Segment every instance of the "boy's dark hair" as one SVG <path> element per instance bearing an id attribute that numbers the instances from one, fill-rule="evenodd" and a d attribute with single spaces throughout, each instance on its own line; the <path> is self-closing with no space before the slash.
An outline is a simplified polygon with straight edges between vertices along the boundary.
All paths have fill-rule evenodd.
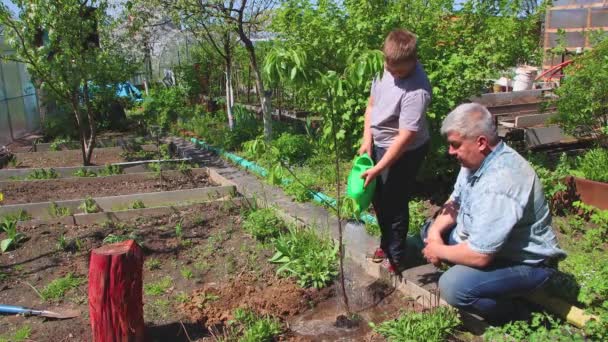
<path id="1" fill-rule="evenodd" d="M 395 65 L 411 61 L 417 58 L 417 51 L 416 47 L 417 41 L 415 35 L 408 31 L 403 29 L 397 29 L 390 32 L 387 36 L 384 43 L 383 50 L 385 61 L 388 65 Z"/>

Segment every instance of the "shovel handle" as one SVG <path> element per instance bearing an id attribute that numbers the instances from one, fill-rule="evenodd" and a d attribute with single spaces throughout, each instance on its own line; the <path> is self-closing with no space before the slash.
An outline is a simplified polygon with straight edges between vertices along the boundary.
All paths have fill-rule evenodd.
<path id="1" fill-rule="evenodd" d="M 0 304 L 0 313 L 5 314 L 19 314 L 30 315 L 34 315 L 38 314 L 38 311 L 23 307 L 10 305 Z"/>

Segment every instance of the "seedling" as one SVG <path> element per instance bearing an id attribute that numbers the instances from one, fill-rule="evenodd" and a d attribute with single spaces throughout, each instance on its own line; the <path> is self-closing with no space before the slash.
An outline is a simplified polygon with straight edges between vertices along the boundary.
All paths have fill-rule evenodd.
<path id="1" fill-rule="evenodd" d="M 145 204 L 144 203 L 141 199 L 139 199 L 135 201 L 131 204 L 131 209 L 141 209 L 146 208 Z"/>
<path id="2" fill-rule="evenodd" d="M 32 216 L 24 210 L 20 209 L 17 213 L 10 213 L 3 216 L 3 218 L 9 220 L 22 221 L 26 221 L 32 219 Z"/>
<path id="3" fill-rule="evenodd" d="M 27 175 L 26 180 L 44 180 L 60 178 L 56 171 L 52 168 L 48 169 L 49 170 L 42 168 L 41 169 L 37 169 L 33 171 L 29 174 Z"/>
<path id="4" fill-rule="evenodd" d="M 117 165 L 107 164 L 103 169 L 99 171 L 99 175 L 102 176 L 109 176 L 122 174 L 122 169 Z"/>
<path id="5" fill-rule="evenodd" d="M 88 196 L 87 196 L 84 201 L 78 208 L 82 210 L 86 214 L 95 213 L 100 211 L 100 209 L 96 202 L 94 201 L 92 197 Z"/>
<path id="6" fill-rule="evenodd" d="M 175 295 L 175 300 L 180 303 L 185 303 L 187 302 L 189 298 L 187 294 L 184 292 L 182 291 Z"/>
<path id="7" fill-rule="evenodd" d="M 194 275 L 193 274 L 192 270 L 189 269 L 185 267 L 182 267 L 180 271 L 181 274 L 184 279 L 188 280 L 192 279 Z"/>
<path id="8" fill-rule="evenodd" d="M 140 237 L 133 232 L 128 235 L 120 235 L 110 234 L 106 236 L 103 240 L 103 244 L 110 244 L 124 241 L 129 240 L 135 240 L 140 246 L 141 244 L 141 237 Z"/>
<path id="9" fill-rule="evenodd" d="M 76 252 L 82 249 L 83 245 L 83 241 L 78 238 L 71 240 L 66 239 L 65 235 L 63 233 L 58 239 L 58 241 L 56 245 L 58 250 L 75 253 Z"/>
<path id="10" fill-rule="evenodd" d="M 9 220 L 5 218 L 0 225 L 2 229 L 6 234 L 7 238 L 2 240 L 0 243 L 0 248 L 3 253 L 11 249 L 12 248 L 16 248 L 20 241 L 24 239 L 25 235 L 21 233 L 17 232 L 17 220 Z"/>
<path id="11" fill-rule="evenodd" d="M 96 173 L 87 169 L 83 167 L 82 167 L 73 173 L 73 176 L 78 177 L 96 177 L 97 175 Z"/>
<path id="12" fill-rule="evenodd" d="M 16 157 L 17 156 L 11 155 L 8 160 L 8 163 L 9 167 L 14 168 L 19 168 L 21 165 L 22 167 L 22 162 L 18 161 Z"/>
<path id="13" fill-rule="evenodd" d="M 160 281 L 144 285 L 144 293 L 149 296 L 155 296 L 164 294 L 172 285 L 173 283 L 172 277 L 167 276 L 160 280 Z"/>
<path id="14" fill-rule="evenodd" d="M 78 287 L 85 282 L 84 278 L 74 276 L 71 272 L 64 277 L 53 280 L 53 281 L 40 291 L 40 296 L 43 300 L 47 301 L 54 300 L 58 300 L 62 298 L 69 290 L 74 289 Z"/>
<path id="15" fill-rule="evenodd" d="M 59 206 L 56 202 L 52 202 L 49 206 L 49 213 L 51 217 L 63 217 L 71 215 L 71 210 L 67 207 L 63 207 Z"/>
<path id="16" fill-rule="evenodd" d="M 160 260 L 159 260 L 155 258 L 151 258 L 146 261 L 147 268 L 150 270 L 153 270 L 160 269 L 161 264 Z"/>
<path id="17" fill-rule="evenodd" d="M 183 235 L 183 231 L 182 220 L 180 220 L 180 221 L 176 223 L 175 228 L 175 234 L 179 241 L 180 240 L 181 240 Z"/>

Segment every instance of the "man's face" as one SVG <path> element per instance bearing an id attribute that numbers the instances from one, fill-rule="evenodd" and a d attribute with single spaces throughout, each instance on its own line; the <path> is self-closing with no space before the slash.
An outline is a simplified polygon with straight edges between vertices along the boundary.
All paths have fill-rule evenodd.
<path id="1" fill-rule="evenodd" d="M 486 136 L 479 136 L 475 138 L 470 138 L 464 137 L 458 133 L 454 132 L 449 132 L 447 135 L 447 141 L 449 145 L 449 154 L 456 157 L 456 158 L 462 166 L 474 171 L 479 168 L 485 157 L 484 151 L 488 148 L 488 142 Z"/>
<path id="2" fill-rule="evenodd" d="M 404 62 L 397 64 L 391 64 L 385 63 L 385 69 L 396 79 L 402 79 L 407 77 L 411 74 L 414 69 L 416 65 L 416 59 L 410 61 Z"/>

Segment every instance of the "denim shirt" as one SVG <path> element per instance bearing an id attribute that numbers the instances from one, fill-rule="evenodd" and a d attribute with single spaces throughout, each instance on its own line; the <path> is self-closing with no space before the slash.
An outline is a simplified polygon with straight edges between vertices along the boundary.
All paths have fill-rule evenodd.
<path id="1" fill-rule="evenodd" d="M 525 159 L 505 143 L 500 142 L 484 160 L 479 168 L 474 172 L 462 166 L 451 197 L 459 206 L 456 226 L 449 239 L 458 243 L 466 241 L 473 251 L 485 254 L 494 254 L 496 258 L 531 264 L 537 264 L 549 258 L 563 258 L 567 255 L 559 248 L 557 239 L 551 226 L 551 215 L 545 199 L 541 182 L 533 169 Z"/>

